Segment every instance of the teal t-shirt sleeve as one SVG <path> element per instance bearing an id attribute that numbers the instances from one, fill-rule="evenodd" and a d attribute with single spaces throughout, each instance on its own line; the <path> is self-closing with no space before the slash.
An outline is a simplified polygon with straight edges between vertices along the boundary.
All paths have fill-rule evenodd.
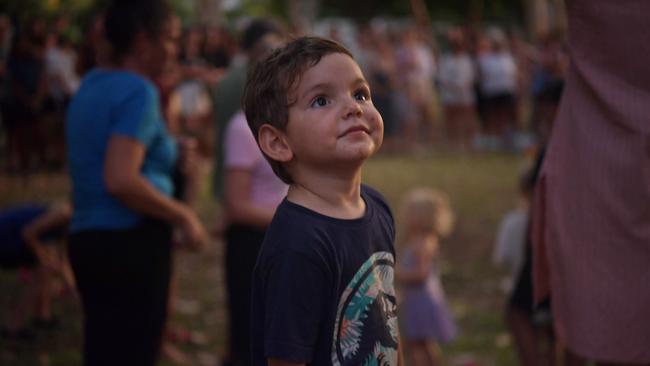
<path id="1" fill-rule="evenodd" d="M 129 92 L 125 93 L 121 101 L 119 101 L 114 111 L 114 120 L 111 129 L 111 134 L 118 134 L 133 138 L 147 146 L 151 143 L 157 134 L 160 128 L 159 124 L 160 118 L 159 114 L 158 97 L 155 88 L 142 84 L 134 88 Z"/>

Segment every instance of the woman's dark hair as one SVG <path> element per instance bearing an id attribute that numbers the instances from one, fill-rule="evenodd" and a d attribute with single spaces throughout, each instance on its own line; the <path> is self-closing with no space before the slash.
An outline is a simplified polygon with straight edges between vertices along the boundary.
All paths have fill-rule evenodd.
<path id="1" fill-rule="evenodd" d="M 118 62 L 130 51 L 137 33 L 143 31 L 152 39 L 159 38 L 163 30 L 165 23 L 171 15 L 171 11 L 169 6 L 165 0 L 113 0 L 104 13 L 104 25 L 105 37 L 111 48 L 111 54 L 113 62 Z"/>

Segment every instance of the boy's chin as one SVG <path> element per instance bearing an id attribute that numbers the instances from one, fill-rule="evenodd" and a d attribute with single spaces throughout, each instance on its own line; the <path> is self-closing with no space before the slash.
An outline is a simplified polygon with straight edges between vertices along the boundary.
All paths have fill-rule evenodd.
<path id="1" fill-rule="evenodd" d="M 379 149 L 380 145 L 373 145 L 367 146 L 362 146 L 356 147 L 347 153 L 342 159 L 343 160 L 347 161 L 352 164 L 361 164 L 374 155 Z"/>

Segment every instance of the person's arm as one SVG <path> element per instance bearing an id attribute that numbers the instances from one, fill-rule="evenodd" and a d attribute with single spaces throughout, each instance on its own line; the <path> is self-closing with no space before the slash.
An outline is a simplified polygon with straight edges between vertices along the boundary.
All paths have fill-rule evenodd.
<path id="1" fill-rule="evenodd" d="M 295 363 L 277 359 L 271 358 L 270 357 L 267 361 L 268 366 L 302 366 L 307 365 L 304 363 Z"/>
<path id="2" fill-rule="evenodd" d="M 54 256 L 47 251 L 40 239 L 43 234 L 49 231 L 64 227 L 69 224 L 71 217 L 71 210 L 69 205 L 58 205 L 47 211 L 25 226 L 22 231 L 22 236 L 25 243 L 34 253 L 40 264 L 48 269 L 56 271 L 60 271 L 61 267 Z"/>
<path id="3" fill-rule="evenodd" d="M 226 168 L 225 175 L 225 202 L 228 216 L 227 220 L 232 223 L 238 223 L 251 225 L 262 228 L 266 228 L 271 221 L 275 210 L 257 206 L 251 201 L 251 171 L 241 168 Z"/>
<path id="4" fill-rule="evenodd" d="M 104 171 L 104 180 L 108 191 L 126 206 L 142 214 L 160 219 L 181 227 L 190 245 L 200 247 L 206 242 L 207 236 L 204 228 L 196 215 L 188 206 L 165 195 L 160 192 L 140 174 L 140 169 L 143 163 L 145 154 L 145 146 L 135 139 L 117 134 L 114 134 L 109 140 L 106 153 Z"/>

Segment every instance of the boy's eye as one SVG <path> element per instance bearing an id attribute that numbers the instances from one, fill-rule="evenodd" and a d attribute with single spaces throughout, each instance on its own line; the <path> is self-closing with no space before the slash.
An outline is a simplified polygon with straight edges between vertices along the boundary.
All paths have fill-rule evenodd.
<path id="1" fill-rule="evenodd" d="M 328 102 L 326 98 L 322 96 L 318 96 L 320 97 L 315 98 L 312 103 L 312 107 L 322 107 L 326 105 L 327 105 Z"/>
<path id="2" fill-rule="evenodd" d="M 365 90 L 357 90 L 359 91 L 355 92 L 354 97 L 357 100 L 362 101 L 366 101 L 370 99 L 369 93 Z"/>

